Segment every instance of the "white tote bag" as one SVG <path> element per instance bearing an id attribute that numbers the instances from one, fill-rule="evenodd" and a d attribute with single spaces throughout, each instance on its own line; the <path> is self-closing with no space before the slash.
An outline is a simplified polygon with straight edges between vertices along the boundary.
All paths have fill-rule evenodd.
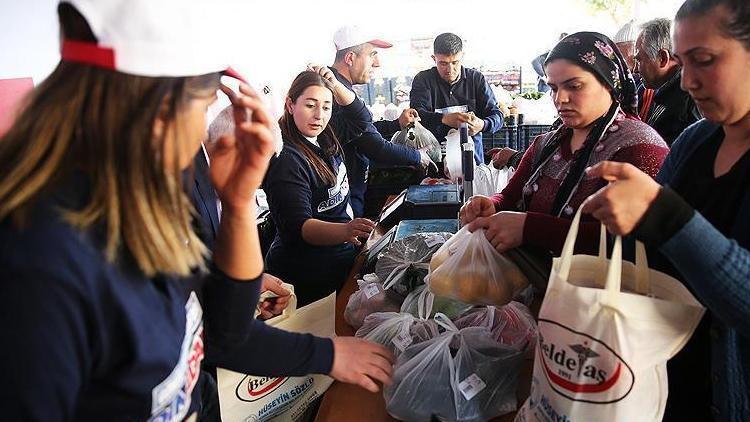
<path id="1" fill-rule="evenodd" d="M 226 369 L 217 368 L 217 377 L 221 417 L 224 422 L 245 421 L 294 421 L 299 419 L 313 402 L 326 391 L 334 380 L 326 375 L 314 374 L 298 377 L 259 377 L 237 373 Z M 335 337 L 335 311 L 336 293 L 296 310 L 296 297 L 293 293 L 289 305 L 282 315 L 269 319 L 266 323 L 280 329 L 288 331 L 311 334 L 323 337 Z M 258 347 L 264 347 L 259 341 Z"/>
<path id="2" fill-rule="evenodd" d="M 530 397 L 519 412 L 515 421 L 662 421 L 668 392 L 666 361 L 673 356 L 685 345 L 702 317 L 704 309 L 680 282 L 660 272 L 648 269 L 644 246 L 638 242 L 636 248 L 636 264 L 622 261 L 622 239 L 617 236 L 610 261 L 606 257 L 606 233 L 602 225 L 599 256 L 572 255 L 581 215 L 580 208 L 573 221 L 560 258 L 554 260 L 547 290 L 539 314 L 539 337 L 536 351 Z"/>

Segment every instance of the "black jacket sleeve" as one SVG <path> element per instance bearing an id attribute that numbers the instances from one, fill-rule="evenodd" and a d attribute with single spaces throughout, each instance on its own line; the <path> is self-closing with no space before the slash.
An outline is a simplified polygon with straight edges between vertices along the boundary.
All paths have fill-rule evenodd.
<path id="1" fill-rule="evenodd" d="M 381 135 L 385 140 L 390 140 L 396 132 L 400 131 L 401 129 L 398 119 L 390 121 L 391 120 L 383 120 L 377 121 L 373 123 L 376 128 Z"/>

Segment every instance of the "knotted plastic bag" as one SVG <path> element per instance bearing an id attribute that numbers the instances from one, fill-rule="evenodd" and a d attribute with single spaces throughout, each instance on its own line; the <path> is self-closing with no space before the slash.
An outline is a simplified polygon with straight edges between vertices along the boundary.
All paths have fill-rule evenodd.
<path id="1" fill-rule="evenodd" d="M 528 285 L 528 280 L 515 263 L 498 252 L 486 238 L 484 228 L 471 233 L 465 226 L 435 253 L 430 264 L 430 272 L 426 281 L 431 291 L 437 296 L 452 298 L 465 303 L 480 305 L 504 305 L 511 301 L 513 297 Z"/>
<path id="2" fill-rule="evenodd" d="M 383 345 L 387 347 L 397 356 L 405 350 L 405 348 L 413 344 L 417 344 L 435 337 L 439 334 L 438 325 L 432 320 L 422 320 L 408 313 L 386 312 L 378 312 L 367 316 L 361 328 L 354 335 Z"/>
<path id="3" fill-rule="evenodd" d="M 537 325 L 528 308 L 519 302 L 513 301 L 501 307 L 489 306 L 482 308 L 475 308 L 455 320 L 455 324 L 459 329 L 471 327 L 488 327 L 494 339 L 501 344 L 505 345 L 517 350 L 522 350 L 536 343 L 537 331 Z"/>
<path id="4" fill-rule="evenodd" d="M 419 421 L 429 421 L 436 417 L 441 420 L 460 421 L 485 421 L 512 411 L 516 409 L 516 391 L 518 375 L 524 359 L 523 353 L 498 343 L 492 338 L 488 327 L 472 327 L 459 330 L 445 315 L 439 314 L 435 317 L 436 322 L 446 329 L 444 333 L 432 339 L 408 347 L 399 357 L 394 370 L 393 383 L 384 389 L 387 411 L 398 420 Z"/>
<path id="5" fill-rule="evenodd" d="M 375 274 L 366 274 L 361 280 L 357 280 L 359 289 L 350 296 L 344 311 L 344 320 L 355 329 L 361 327 L 366 317 L 371 314 L 377 312 L 399 312 L 403 300 L 400 296 L 387 292 L 378 278 Z"/>
<path id="6" fill-rule="evenodd" d="M 447 315 L 449 319 L 455 319 L 462 315 L 472 308 L 473 305 L 464 303 L 448 298 L 436 296 L 423 284 L 408 295 L 401 306 L 401 313 L 408 313 L 423 319 L 427 319 L 439 313 Z"/>
<path id="7" fill-rule="evenodd" d="M 419 122 L 411 122 L 408 127 L 397 132 L 393 136 L 391 140 L 394 144 L 399 144 L 408 146 L 417 149 L 428 148 L 427 153 L 430 158 L 435 162 L 442 162 L 442 157 L 440 145 L 435 136 Z"/>
<path id="8" fill-rule="evenodd" d="M 392 243 L 387 250 L 379 255 L 375 268 L 375 272 L 386 290 L 390 289 L 404 298 L 418 286 L 423 284 L 423 280 L 427 273 L 428 265 L 432 256 L 453 234 L 445 232 L 435 233 L 415 233 Z"/>

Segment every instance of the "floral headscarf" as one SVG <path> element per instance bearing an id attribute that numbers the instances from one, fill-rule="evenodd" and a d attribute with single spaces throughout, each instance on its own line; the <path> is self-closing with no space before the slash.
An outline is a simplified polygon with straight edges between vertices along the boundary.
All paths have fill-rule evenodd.
<path id="1" fill-rule="evenodd" d="M 633 116 L 638 116 L 638 106 L 637 87 L 631 71 L 628 67 L 622 54 L 614 43 L 605 35 L 594 32 L 578 32 L 563 38 L 550 52 L 545 61 L 545 65 L 556 59 L 566 59 L 593 73 L 611 89 L 615 100 L 619 103 L 622 110 Z"/>

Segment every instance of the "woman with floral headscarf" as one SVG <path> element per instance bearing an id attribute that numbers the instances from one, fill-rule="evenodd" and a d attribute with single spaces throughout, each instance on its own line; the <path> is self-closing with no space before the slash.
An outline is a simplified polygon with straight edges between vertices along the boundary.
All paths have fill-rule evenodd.
<path id="1" fill-rule="evenodd" d="M 537 137 L 525 153 L 514 175 L 505 189 L 492 197 L 474 196 L 461 210 L 462 224 L 468 224 L 471 231 L 484 227 L 488 239 L 498 251 L 502 252 L 524 245 L 542 253 L 559 255 L 572 218 L 578 208 L 588 196 L 600 189 L 607 182 L 586 175 L 584 169 L 605 160 L 627 162 L 654 177 L 669 149 L 657 132 L 637 118 L 637 89 L 631 73 L 618 49 L 606 35 L 592 32 L 579 32 L 563 38 L 551 51 L 545 61 L 545 68 L 555 105 L 559 113 L 560 123 L 555 130 Z M 594 252 L 598 244 L 598 223 L 589 222 L 583 226 L 577 245 L 580 251 Z"/>

